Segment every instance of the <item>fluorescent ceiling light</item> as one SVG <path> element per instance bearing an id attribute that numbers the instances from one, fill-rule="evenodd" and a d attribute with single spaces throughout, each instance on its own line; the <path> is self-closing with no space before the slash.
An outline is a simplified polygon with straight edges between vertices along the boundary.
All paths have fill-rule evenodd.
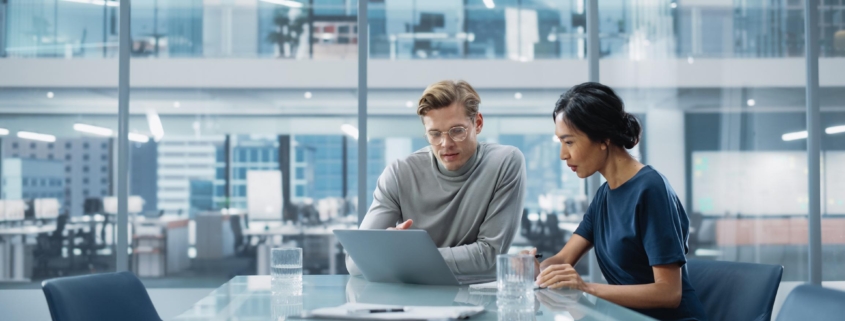
<path id="1" fill-rule="evenodd" d="M 4 128 L 0 128 L 0 136 L 4 136 L 9 134 L 9 130 Z"/>
<path id="2" fill-rule="evenodd" d="M 24 131 L 21 131 L 17 133 L 17 137 L 25 139 L 41 141 L 46 142 L 54 142 L 56 141 L 56 137 L 52 135 L 44 134 L 37 133 Z"/>
<path id="3" fill-rule="evenodd" d="M 269 3 L 276 4 L 286 6 L 293 8 L 302 8 L 303 4 L 299 2 L 288 0 L 260 0 L 267 3 Z"/>
<path id="4" fill-rule="evenodd" d="M 782 135 L 782 140 L 785 141 L 792 141 L 802 139 L 806 139 L 808 135 L 807 131 L 799 131 L 801 132 L 797 132 L 787 133 Z"/>
<path id="5" fill-rule="evenodd" d="M 341 130 L 347 135 L 357 140 L 359 137 L 359 133 L 357 128 L 351 125 L 347 124 L 343 124 L 342 126 L 341 124 Z"/>
<path id="6" fill-rule="evenodd" d="M 808 136 L 808 131 L 802 131 L 798 132 L 787 133 L 782 135 L 782 141 L 790 141 L 802 139 L 806 139 Z M 825 131 L 826 134 L 834 134 L 845 133 L 845 125 L 837 125 L 839 126 L 834 126 L 826 128 Z"/>
<path id="7" fill-rule="evenodd" d="M 146 143 L 149 141 L 149 137 L 145 135 L 134 133 L 128 133 L 128 138 L 130 141 L 142 143 Z"/>
<path id="8" fill-rule="evenodd" d="M 96 135 L 105 136 L 112 136 L 113 132 L 111 129 L 107 128 L 89 125 L 80 123 L 77 123 L 72 127 L 77 131 Z"/>
<path id="9" fill-rule="evenodd" d="M 158 142 L 163 138 L 164 134 L 164 130 L 159 116 L 155 110 L 147 110 L 147 118 L 150 130 L 152 134 L 155 141 Z"/>
<path id="10" fill-rule="evenodd" d="M 825 129 L 825 133 L 830 134 L 836 134 L 845 132 L 845 125 L 841 125 L 837 126 L 829 127 Z"/>
<path id="11" fill-rule="evenodd" d="M 107 5 L 105 6 L 114 7 L 119 7 L 119 1 L 112 1 L 92 0 L 64 0 L 62 1 L 78 3 L 89 4 L 100 6 Z"/>
<path id="12" fill-rule="evenodd" d="M 493 0 L 483 0 L 484 4 L 488 9 L 492 9 L 495 8 L 495 5 Z"/>

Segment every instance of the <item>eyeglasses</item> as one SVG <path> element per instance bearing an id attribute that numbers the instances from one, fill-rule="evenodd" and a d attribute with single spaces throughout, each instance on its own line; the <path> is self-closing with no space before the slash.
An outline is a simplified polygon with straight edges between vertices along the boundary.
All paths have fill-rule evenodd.
<path id="1" fill-rule="evenodd" d="M 467 137 L 467 127 L 461 126 L 455 126 L 448 131 L 448 135 L 450 136 L 453 141 L 458 142 L 464 141 Z M 434 145 L 438 145 L 442 144 L 444 137 L 443 132 L 439 131 L 428 131 L 426 136 L 430 144 Z"/>

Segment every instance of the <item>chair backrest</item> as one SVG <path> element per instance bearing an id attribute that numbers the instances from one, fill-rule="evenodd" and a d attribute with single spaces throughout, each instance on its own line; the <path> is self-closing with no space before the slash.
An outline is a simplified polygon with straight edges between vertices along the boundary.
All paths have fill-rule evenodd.
<path id="1" fill-rule="evenodd" d="M 710 320 L 771 320 L 772 310 L 777 292 L 783 273 L 783 266 L 774 265 L 734 262 L 699 260 L 690 259 L 687 263 L 688 274 L 691 283 L 703 306 L 705 312 Z"/>
<path id="2" fill-rule="evenodd" d="M 131 272 L 121 272 L 117 273 L 107 273 L 52 279 L 42 282 L 42 287 L 53 321 L 115 320 L 136 321 L 162 320 L 155 309 L 143 284 Z"/>
<path id="3" fill-rule="evenodd" d="M 813 320 L 823 321 L 828 320 L 842 320 L 845 315 L 845 292 L 806 284 L 797 287 L 788 295 L 777 317 L 777 321 L 785 321 L 798 320 L 800 321 Z"/>
<path id="4" fill-rule="evenodd" d="M 243 243 L 243 230 L 241 226 L 240 217 L 239 215 L 229 215 L 230 226 L 233 233 L 236 251 Z"/>

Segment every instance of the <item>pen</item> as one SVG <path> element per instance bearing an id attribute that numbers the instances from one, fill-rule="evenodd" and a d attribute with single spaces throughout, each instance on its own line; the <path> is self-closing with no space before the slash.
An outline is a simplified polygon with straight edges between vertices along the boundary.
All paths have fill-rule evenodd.
<path id="1" fill-rule="evenodd" d="M 401 312 L 405 312 L 407 311 L 403 308 L 387 308 L 383 309 L 367 309 L 353 310 L 349 312 L 351 313 L 380 313 Z"/>
<path id="2" fill-rule="evenodd" d="M 534 257 L 540 259 L 538 258 L 542 258 L 543 255 L 541 254 L 535 254 Z"/>

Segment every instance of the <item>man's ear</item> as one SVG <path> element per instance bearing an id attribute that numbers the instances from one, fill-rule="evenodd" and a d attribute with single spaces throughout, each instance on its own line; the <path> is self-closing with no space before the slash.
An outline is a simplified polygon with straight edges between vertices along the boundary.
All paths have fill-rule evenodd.
<path id="1" fill-rule="evenodd" d="M 478 113 L 475 120 L 476 134 L 480 134 L 483 126 L 483 117 L 481 113 Z"/>

